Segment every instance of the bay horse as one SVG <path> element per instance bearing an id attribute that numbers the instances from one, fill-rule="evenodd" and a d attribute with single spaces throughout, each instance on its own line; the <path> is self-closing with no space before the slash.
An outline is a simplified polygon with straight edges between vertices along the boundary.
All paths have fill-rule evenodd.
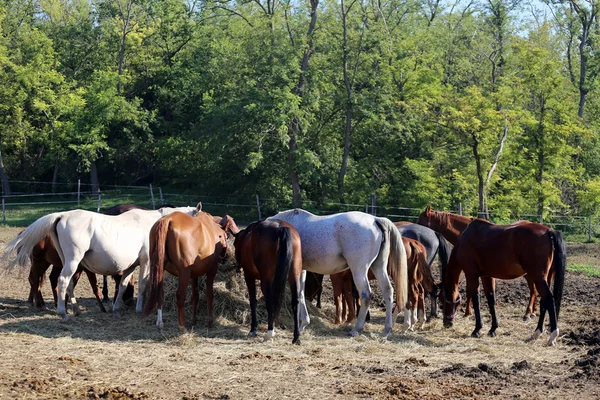
<path id="1" fill-rule="evenodd" d="M 461 269 L 465 274 L 468 294 L 472 298 L 476 324 L 471 336 L 479 338 L 482 327 L 478 296 L 479 278 L 484 277 L 503 279 L 513 279 L 526 274 L 534 283 L 541 297 L 539 322 L 531 339 L 536 339 L 543 333 L 543 326 L 546 310 L 549 314 L 551 331 L 549 345 L 555 344 L 559 332 L 558 319 L 562 297 L 566 264 L 566 252 L 561 233 L 540 224 L 530 222 L 508 225 L 496 225 L 481 219 L 474 219 L 460 235 L 451 255 L 444 284 L 445 290 L 444 327 L 452 327 L 456 305 L 460 300 L 458 286 Z M 494 337 L 498 325 L 496 315 L 494 293 L 490 291 L 485 291 L 492 318 L 492 324 L 489 334 Z M 551 293 L 550 284 L 554 278 L 554 289 Z"/>
<path id="2" fill-rule="evenodd" d="M 427 260 L 427 253 L 424 245 L 418 241 L 403 236 L 402 240 L 407 256 L 408 278 L 408 292 L 407 301 L 405 307 L 405 319 L 403 327 L 403 333 L 409 330 L 413 330 L 416 325 L 417 321 L 421 321 L 421 328 L 425 322 L 424 289 L 423 285 L 430 293 L 435 285 Z M 352 285 L 352 274 L 347 270 L 340 273 L 331 275 L 331 278 L 336 306 L 336 315 L 335 324 L 340 323 L 344 317 L 344 313 L 342 305 L 348 307 L 348 322 L 353 320 L 355 313 L 355 307 L 354 302 L 348 300 L 353 298 Z M 369 271 L 369 280 L 375 279 L 373 272 Z M 388 275 L 394 275 L 394 271 L 390 271 L 388 265 Z"/>
<path id="3" fill-rule="evenodd" d="M 300 292 L 302 269 L 301 242 L 299 234 L 293 226 L 283 221 L 273 220 L 254 222 L 236 234 L 234 243 L 237 263 L 243 268 L 246 284 L 248 289 L 251 312 L 251 328 L 248 336 L 256 337 L 257 323 L 256 309 L 257 305 L 256 294 L 256 279 L 260 280 L 262 292 L 266 302 L 268 317 L 268 329 L 265 340 L 271 340 L 275 334 L 274 327 L 274 321 L 279 313 L 285 294 L 286 279 L 289 283 L 292 295 L 291 303 L 294 319 L 294 333 L 292 344 L 300 344 L 300 338 L 298 307 Z"/>
<path id="4" fill-rule="evenodd" d="M 63 265 L 58 281 L 58 299 L 57 312 L 64 319 L 68 319 L 65 306 L 65 297 L 68 286 L 80 263 L 91 272 L 106 275 L 123 274 L 116 300 L 113 305 L 113 313 L 118 317 L 122 304 L 122 299 L 128 282 L 135 268 L 140 265 L 139 285 L 136 311 L 142 312 L 143 294 L 147 277 L 149 240 L 148 233 L 156 220 L 177 209 L 193 215 L 198 212 L 198 208 L 184 207 L 178 209 L 164 208 L 156 211 L 144 210 L 132 210 L 117 216 L 111 216 L 83 210 L 76 210 L 53 213 L 40 218 L 33 223 L 14 239 L 5 245 L 4 250 L 6 255 L 19 248 L 17 256 L 12 264 L 27 265 L 33 249 L 45 236 L 50 235 Z M 70 302 L 77 303 L 73 296 Z"/>
<path id="5" fill-rule="evenodd" d="M 403 222 L 394 222 L 394 223 L 404 238 L 405 237 L 416 240 L 422 244 L 426 252 L 428 265 L 430 270 L 437 254 L 439 257 L 441 269 L 440 274 L 442 281 L 444 277 L 450 253 L 450 249 L 446 240 L 442 234 L 425 226 L 414 223 L 401 221 Z M 430 310 L 430 318 L 437 318 L 438 314 L 438 309 L 437 305 L 438 293 L 441 289 L 442 285 L 433 285 L 433 291 L 429 293 L 430 301 L 431 305 Z"/>
<path id="6" fill-rule="evenodd" d="M 324 275 L 308 271 L 306 274 L 305 290 L 304 292 L 305 298 L 308 302 L 312 302 L 316 297 L 316 307 L 321 309 L 321 297 L 323 289 L 323 281 Z"/>
<path id="7" fill-rule="evenodd" d="M 206 273 L 206 296 L 208 312 L 208 326 L 213 327 L 213 285 L 217 270 L 219 261 L 225 258 L 227 249 L 226 233 L 223 227 L 215 222 L 213 216 L 204 212 L 198 212 L 194 217 L 180 212 L 174 212 L 160 219 L 150 228 L 150 291 L 143 315 L 148 316 L 157 306 L 157 320 L 156 325 L 159 331 L 163 330 L 162 310 L 164 299 L 164 270 L 178 277 L 178 286 L 176 294 L 178 311 L 179 331 L 185 331 L 185 320 L 184 307 L 186 291 L 191 279 L 192 287 L 192 327 L 196 322 L 196 315 L 198 299 L 198 278 Z M 235 233 L 240 232 L 232 218 L 227 216 L 225 225 Z"/>
<path id="8" fill-rule="evenodd" d="M 357 336 L 363 329 L 371 295 L 371 291 L 368 279 L 368 272 L 370 268 L 376 277 L 386 304 L 386 320 L 383 334 L 386 338 L 391 332 L 399 308 L 393 311 L 393 290 L 388 274 L 388 263 L 395 265 L 389 269 L 398 273 L 392 277 L 396 286 L 396 303 L 402 305 L 406 304 L 408 279 L 406 253 L 401 241 L 401 235 L 391 221 L 386 218 L 378 218 L 362 212 L 347 212 L 324 216 L 317 216 L 300 208 L 281 212 L 267 219 L 278 219 L 292 224 L 297 230 L 301 239 L 303 270 L 300 321 L 301 332 L 310 322 L 304 297 L 305 270 L 324 274 L 333 274 L 349 268 L 364 306 L 360 310 L 355 327 L 349 332 L 350 336 Z"/>
<path id="9" fill-rule="evenodd" d="M 461 234 L 473 220 L 473 218 L 447 212 L 436 211 L 431 209 L 429 204 L 419 216 L 417 223 L 428 227 L 437 232 L 440 232 L 451 244 L 456 245 Z M 528 321 L 530 318 L 535 317 L 535 309 L 537 294 L 536 286 L 531 278 L 527 274 L 523 277 L 526 279 L 530 293 L 529 300 L 523 320 Z M 485 276 L 481 278 L 485 293 L 495 292 L 495 282 L 494 278 Z M 465 311 L 465 316 L 472 315 L 471 296 L 467 295 Z M 520 224 L 529 224 L 529 221 L 517 221 L 511 225 Z M 443 273 L 442 282 L 445 277 L 445 273 Z"/>

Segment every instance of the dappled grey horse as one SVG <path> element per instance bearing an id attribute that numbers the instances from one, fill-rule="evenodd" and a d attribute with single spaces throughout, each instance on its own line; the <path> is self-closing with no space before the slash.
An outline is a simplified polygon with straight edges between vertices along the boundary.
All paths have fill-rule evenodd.
<path id="1" fill-rule="evenodd" d="M 430 269 L 433 262 L 438 253 L 441 264 L 441 278 L 443 282 L 450 253 L 449 245 L 443 236 L 439 233 L 425 226 L 414 223 L 395 223 L 402 236 L 416 240 L 423 244 L 427 252 L 427 262 Z M 434 292 L 430 293 L 431 308 L 430 317 L 437 317 L 437 296 L 439 288 L 443 288 L 443 285 L 436 285 Z"/>

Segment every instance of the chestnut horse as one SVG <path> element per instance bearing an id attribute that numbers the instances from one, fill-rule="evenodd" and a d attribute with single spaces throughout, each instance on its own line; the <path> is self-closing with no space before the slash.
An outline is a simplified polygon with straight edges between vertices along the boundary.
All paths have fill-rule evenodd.
<path id="1" fill-rule="evenodd" d="M 551 330 L 549 345 L 554 345 L 559 332 L 558 319 L 562 297 L 566 264 L 566 252 L 561 233 L 538 223 L 523 223 L 508 225 L 496 225 L 481 219 L 475 219 L 460 235 L 451 255 L 444 285 L 445 291 L 444 327 L 451 327 L 457 304 L 460 300 L 458 286 L 461 269 L 465 274 L 468 294 L 472 298 L 476 324 L 472 337 L 480 337 L 479 331 L 482 327 L 478 294 L 479 280 L 481 276 L 503 279 L 513 279 L 526 274 L 534 283 L 541 296 L 540 317 L 532 339 L 536 339 L 543 333 L 543 326 L 546 310 L 549 314 Z M 492 324 L 489 334 L 494 337 L 498 324 L 496 319 L 494 292 L 485 291 L 492 318 Z M 554 277 L 554 289 L 552 293 L 549 285 Z"/>
<path id="2" fill-rule="evenodd" d="M 454 245 L 458 242 L 459 236 L 473 220 L 473 218 L 447 212 L 435 211 L 428 205 L 424 211 L 419 215 L 417 223 L 428 227 L 433 230 L 441 233 L 448 241 Z M 523 319 L 527 322 L 531 317 L 535 317 L 535 308 L 537 295 L 537 291 L 533 281 L 527 274 L 523 277 L 526 279 L 530 293 L 529 301 Z M 490 292 L 495 293 L 495 281 L 493 277 L 482 276 L 481 279 L 486 294 Z M 472 315 L 471 297 L 467 293 L 467 298 L 465 310 L 465 316 Z M 529 221 L 517 221 L 511 225 L 520 224 L 529 224 Z M 442 275 L 442 281 L 446 278 Z"/>
<path id="3" fill-rule="evenodd" d="M 293 226 L 283 221 L 275 220 L 253 222 L 245 229 L 236 234 L 234 243 L 237 263 L 243 268 L 245 280 L 247 285 L 251 310 L 251 328 L 248 336 L 256 337 L 257 322 L 256 309 L 257 305 L 256 294 L 256 279 L 261 280 L 261 289 L 266 301 L 268 317 L 268 330 L 265 340 L 271 340 L 274 335 L 274 321 L 279 313 L 285 294 L 286 279 L 290 286 L 292 297 L 291 302 L 294 319 L 294 329 L 293 344 L 300 344 L 300 339 L 298 307 L 301 283 L 302 266 L 301 245 L 300 236 Z"/>
<path id="4" fill-rule="evenodd" d="M 425 321 L 424 290 L 423 285 L 428 292 L 432 292 L 435 285 L 427 259 L 427 253 L 423 244 L 418 241 L 403 236 L 402 241 L 407 254 L 408 276 L 408 293 L 407 302 L 405 308 L 405 319 L 403 327 L 403 332 L 414 329 L 418 320 L 423 325 Z M 354 318 L 355 314 L 355 307 L 353 302 L 348 300 L 353 299 L 352 282 L 352 275 L 349 270 L 343 272 L 331 275 L 331 278 L 336 306 L 336 315 L 335 324 L 340 323 L 344 316 L 343 308 L 348 306 L 348 317 L 347 322 L 351 322 Z M 369 270 L 369 279 L 372 280 L 376 278 Z M 388 274 L 393 275 L 395 271 L 390 271 L 388 266 Z"/>
<path id="5" fill-rule="evenodd" d="M 147 317 L 157 305 L 157 320 L 156 324 L 159 331 L 163 329 L 162 310 L 164 299 L 164 287 L 163 282 L 164 270 L 177 277 L 179 282 L 176 294 L 178 310 L 179 331 L 185 331 L 185 322 L 184 307 L 186 291 L 191 279 L 192 287 L 192 325 L 195 325 L 198 299 L 198 278 L 206 273 L 206 294 L 208 313 L 208 327 L 213 325 L 213 285 L 219 263 L 226 255 L 227 248 L 226 233 L 210 214 L 200 211 L 195 217 L 179 212 L 175 212 L 158 220 L 152 227 L 150 231 L 150 292 L 144 313 Z M 235 233 L 239 231 L 232 218 L 227 216 L 223 219 L 228 229 Z"/>

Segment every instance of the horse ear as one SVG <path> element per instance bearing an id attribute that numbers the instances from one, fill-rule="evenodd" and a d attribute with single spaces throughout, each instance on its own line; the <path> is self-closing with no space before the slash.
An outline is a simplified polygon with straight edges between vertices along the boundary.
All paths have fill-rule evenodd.
<path id="1" fill-rule="evenodd" d="M 429 214 L 431 211 L 431 206 L 429 203 L 426 207 L 425 212 L 427 214 Z"/>
<path id="2" fill-rule="evenodd" d="M 199 201 L 196 207 L 196 209 L 198 212 L 202 211 L 202 203 L 200 202 Z"/>

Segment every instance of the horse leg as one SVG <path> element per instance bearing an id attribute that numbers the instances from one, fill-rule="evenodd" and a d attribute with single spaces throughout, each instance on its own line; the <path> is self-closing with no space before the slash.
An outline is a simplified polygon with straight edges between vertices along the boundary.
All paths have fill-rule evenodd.
<path id="1" fill-rule="evenodd" d="M 67 259 L 58 279 L 57 286 L 58 290 L 57 299 L 57 313 L 62 316 L 63 320 L 68 320 L 68 318 L 65 305 L 67 292 L 69 286 L 71 282 L 71 279 L 76 272 L 78 267 L 79 263 L 84 256 L 81 254 L 77 254 L 69 259 Z"/>
<path id="2" fill-rule="evenodd" d="M 113 316 L 116 318 L 120 317 L 120 311 L 123 306 L 123 296 L 130 278 L 138 264 L 134 264 L 127 269 L 123 271 L 119 285 L 119 289 L 118 290 L 116 299 L 113 303 Z"/>
<path id="3" fill-rule="evenodd" d="M 293 271 L 291 271 L 290 276 L 288 280 L 290 286 L 291 292 L 291 302 L 292 310 L 294 318 L 294 333 L 293 337 L 292 344 L 300 344 L 300 337 L 298 305 L 299 302 L 300 290 L 299 291 L 300 280 L 293 276 Z"/>
<path id="4" fill-rule="evenodd" d="M 57 288 L 58 284 L 58 280 L 62 270 L 62 266 L 58 265 L 53 265 L 52 268 L 49 278 L 50 278 L 50 282 L 53 296 L 54 300 L 55 307 L 57 307 L 58 297 L 58 292 Z"/>
<path id="5" fill-rule="evenodd" d="M 371 295 L 371 291 L 369 283 L 367 274 L 368 272 L 368 268 L 366 268 L 362 271 L 352 271 L 353 278 L 358 291 L 361 302 L 361 306 L 360 309 L 355 326 L 349 333 L 350 336 L 354 337 L 360 334 L 364 328 L 365 320 L 369 305 Z"/>
<path id="6" fill-rule="evenodd" d="M 525 315 L 523 318 L 524 321 L 528 321 L 531 317 L 535 317 L 535 306 L 537 295 L 537 291 L 535 287 L 535 284 L 532 279 L 530 279 L 528 275 L 524 275 L 527 282 L 529 289 L 530 293 L 530 297 L 528 305 L 526 311 Z"/>
<path id="7" fill-rule="evenodd" d="M 179 282 L 178 287 L 176 293 L 177 304 L 178 310 L 178 317 L 179 329 L 180 333 L 185 333 L 185 318 L 184 307 L 186 295 L 187 288 L 189 284 L 191 272 L 191 267 L 185 267 L 179 270 Z M 208 282 L 207 284 L 207 290 L 208 288 Z M 123 288 L 123 285 L 120 287 Z"/>
<path id="8" fill-rule="evenodd" d="M 548 311 L 550 322 L 550 327 L 551 333 L 548 345 L 552 346 L 552 345 L 556 344 L 556 338 L 558 337 L 559 331 L 557 324 L 557 319 L 554 299 L 547 281 L 541 278 L 535 282 L 536 287 L 541 296 L 540 309 L 540 317 L 537 328 L 531 338 L 536 339 L 543 333 L 543 325 L 546 311 Z"/>
<path id="9" fill-rule="evenodd" d="M 306 304 L 304 291 L 306 279 L 306 270 L 302 270 L 300 277 L 300 294 L 299 301 L 300 305 L 299 309 L 300 323 L 300 332 L 303 332 L 306 327 L 310 324 L 310 316 L 309 316 Z"/>
<path id="10" fill-rule="evenodd" d="M 476 338 L 480 337 L 480 332 L 482 325 L 479 303 L 478 290 L 479 292 L 479 277 L 475 276 L 467 276 L 467 296 L 471 296 L 476 323 L 475 329 L 472 333 L 471 336 Z"/>
<path id="11" fill-rule="evenodd" d="M 491 328 L 489 332 L 489 336 L 496 337 L 496 330 L 498 325 L 495 307 L 495 279 L 488 277 L 482 277 L 481 279 L 489 307 L 492 320 L 491 323 Z"/>
<path id="12" fill-rule="evenodd" d="M 45 273 L 50 265 L 47 261 L 43 260 L 39 260 L 33 257 L 29 276 L 30 290 L 28 301 L 29 304 L 37 308 L 42 308 L 45 304 L 41 290 L 43 284 L 45 279 Z"/>
<path id="13" fill-rule="evenodd" d="M 103 302 L 109 302 L 110 300 L 110 298 L 108 296 L 108 282 L 106 274 L 104 277 L 103 275 L 103 287 L 102 292 L 103 298 Z M 114 304 L 114 301 L 113 302 Z"/>
<path id="14" fill-rule="evenodd" d="M 197 319 L 197 307 L 199 299 L 198 284 L 199 277 L 192 278 L 191 277 L 192 293 L 192 318 L 191 325 L 192 327 L 196 325 Z"/>
<path id="15" fill-rule="evenodd" d="M 250 307 L 251 311 L 251 327 L 250 331 L 248 335 L 250 337 L 257 337 L 257 322 L 256 309 L 257 305 L 256 292 L 256 281 L 253 276 L 246 273 L 244 275 L 249 296 Z"/>
<path id="16" fill-rule="evenodd" d="M 333 293 L 333 298 L 336 310 L 334 324 L 337 325 L 342 322 L 342 294 L 343 288 L 342 290 L 343 284 L 343 273 L 334 274 L 330 275 L 332 285 Z"/>
<path id="17" fill-rule="evenodd" d="M 98 304 L 102 312 L 106 313 L 107 312 L 102 302 L 101 295 L 101 293 L 98 287 L 96 274 L 86 269 L 87 270 L 84 270 L 87 276 L 92 290 L 94 294 Z"/>
<path id="18" fill-rule="evenodd" d="M 82 265 L 79 265 L 76 272 L 71 279 L 68 288 L 68 297 L 71 303 L 72 309 L 74 315 L 80 315 L 80 308 L 74 295 L 74 290 L 79 280 L 84 269 Z"/>
<path id="19" fill-rule="evenodd" d="M 386 337 L 391 333 L 396 316 L 392 314 L 394 309 L 393 290 L 387 271 L 387 263 L 389 252 L 385 254 L 382 250 L 371 266 L 371 270 L 375 276 L 380 287 L 383 298 L 386 304 L 386 319 L 383 336 Z M 364 308 L 368 308 L 368 304 Z M 362 292 L 361 294 L 361 300 L 362 298 Z"/>
<path id="20" fill-rule="evenodd" d="M 426 321 L 425 314 L 425 291 L 422 285 L 419 282 L 418 287 L 418 307 L 417 305 L 418 313 L 418 320 L 420 323 L 420 325 L 418 329 L 422 330 L 424 327 Z"/>
<path id="21" fill-rule="evenodd" d="M 138 283 L 138 295 L 136 303 L 136 312 L 140 314 L 143 310 L 144 295 L 146 288 L 149 275 L 150 268 L 149 257 L 144 251 L 140 257 L 140 267 Z M 127 277 L 126 278 L 124 274 L 121 279 L 120 290 L 123 290 L 123 296 L 125 296 L 125 292 L 129 290 L 132 277 Z"/>
<path id="22" fill-rule="evenodd" d="M 213 310 L 214 288 L 214 282 L 217 272 L 218 264 L 216 264 L 212 270 L 209 270 L 206 276 L 206 293 L 207 307 L 208 319 L 207 324 L 208 328 L 212 328 L 214 324 Z"/>
<path id="23" fill-rule="evenodd" d="M 118 274 L 114 274 L 112 277 L 114 281 L 115 285 L 115 288 L 113 298 L 112 300 L 113 304 L 116 302 L 117 297 L 119 290 L 120 283 L 122 278 L 122 276 Z M 106 275 L 105 278 L 107 278 Z"/>
<path id="24" fill-rule="evenodd" d="M 343 287 L 343 295 L 344 303 L 348 311 L 346 323 L 351 323 L 355 318 L 355 314 L 353 294 L 352 287 L 352 278 L 348 277 L 345 281 Z"/>

